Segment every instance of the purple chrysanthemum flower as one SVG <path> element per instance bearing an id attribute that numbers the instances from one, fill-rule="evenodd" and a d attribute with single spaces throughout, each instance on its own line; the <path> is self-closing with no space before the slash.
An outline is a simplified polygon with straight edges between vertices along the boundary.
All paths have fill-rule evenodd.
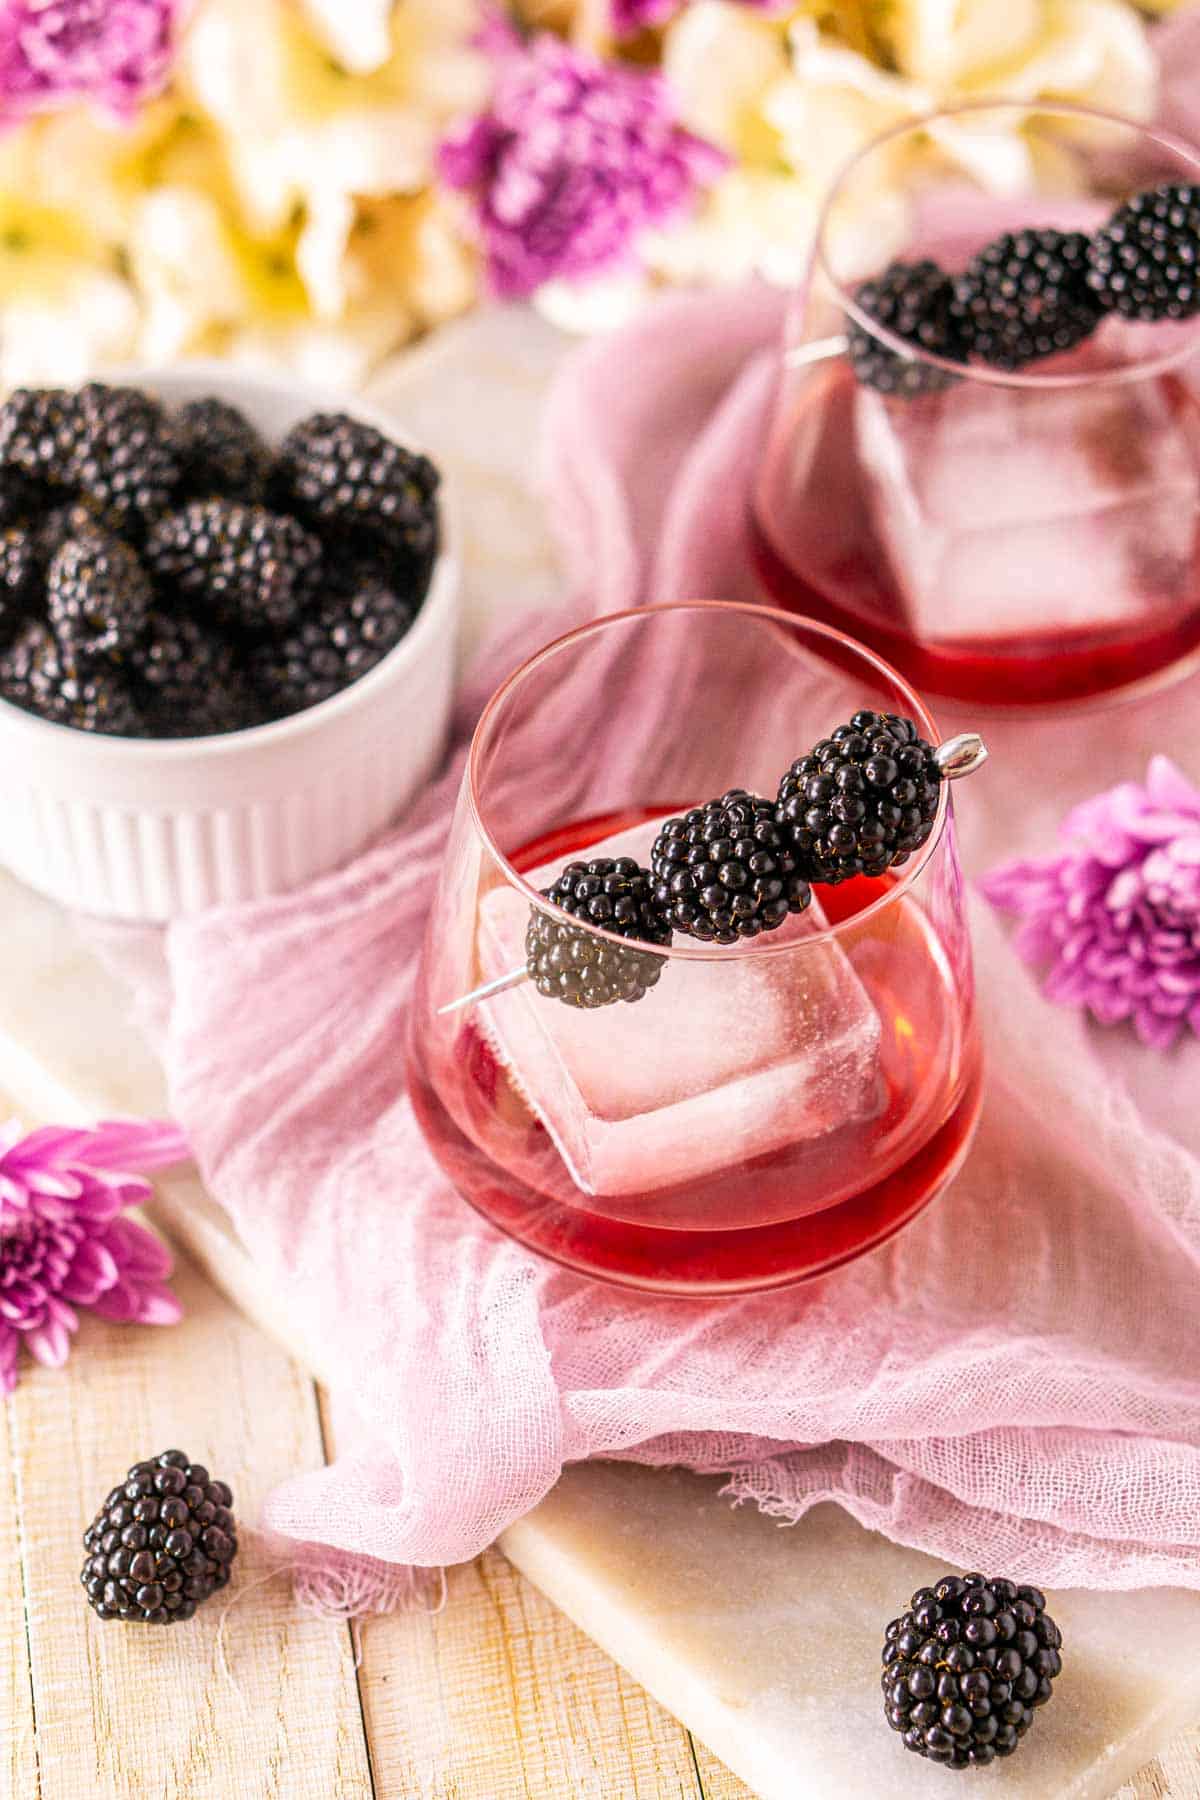
<path id="1" fill-rule="evenodd" d="M 1040 861 L 1015 861 L 994 871 L 980 884 L 992 904 L 1023 919 L 1014 941 L 1025 961 L 1048 965 L 1044 991 L 1054 1000 L 1087 1008 L 1103 1025 L 1131 1019 L 1142 1042 L 1157 1048 L 1170 1048 L 1188 1027 L 1200 1036 L 1200 793 L 1167 758 L 1154 758 L 1144 786 L 1127 782 L 1079 806 L 1065 819 L 1060 833 L 1067 847 L 1057 856 Z"/>
<path id="2" fill-rule="evenodd" d="M 631 36 L 643 29 L 655 27 L 666 23 L 682 9 L 686 0 L 609 0 L 609 15 L 612 33 L 619 38 Z M 737 0 L 748 10 L 769 14 L 778 14 L 792 9 L 795 0 Z"/>
<path id="3" fill-rule="evenodd" d="M 92 1131 L 49 1126 L 24 1137 L 19 1123 L 0 1127 L 0 1393 L 14 1387 L 21 1341 L 40 1362 L 56 1367 L 66 1360 L 80 1305 L 114 1321 L 171 1325 L 182 1315 L 179 1302 L 164 1281 L 171 1271 L 171 1256 L 156 1237 L 122 1213 L 152 1191 L 139 1172 L 178 1164 L 190 1155 L 186 1141 L 176 1128 L 164 1123 L 111 1122 Z"/>
<path id="4" fill-rule="evenodd" d="M 170 71 L 185 0 L 4 0 L 0 5 L 0 120 L 11 120 L 86 98 L 121 115 L 128 115 L 143 101 L 162 90 Z"/>
<path id="5" fill-rule="evenodd" d="M 553 277 L 580 278 L 630 262 L 642 229 L 662 224 L 684 208 L 699 185 L 714 179 L 726 165 L 722 152 L 676 124 L 668 88 L 657 74 L 608 64 L 545 33 L 527 44 L 493 34 L 488 45 L 496 59 L 496 83 L 489 108 L 439 147 L 439 169 L 447 184 L 474 194 L 490 285 L 500 297 L 524 297 Z"/>

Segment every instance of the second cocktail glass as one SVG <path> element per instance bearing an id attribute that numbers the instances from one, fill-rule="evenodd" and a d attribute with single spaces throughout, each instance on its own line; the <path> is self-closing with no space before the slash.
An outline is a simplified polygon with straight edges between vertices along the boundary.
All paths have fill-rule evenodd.
<path id="1" fill-rule="evenodd" d="M 774 602 L 828 622 L 871 643 L 922 690 L 978 705 L 1053 707 L 1138 691 L 1194 666 L 1200 651 L 1200 406 L 1191 362 L 1200 343 L 1200 318 L 1149 324 L 1110 311 L 1066 350 L 1029 358 L 949 360 L 882 327 L 863 301 L 863 281 L 930 258 L 952 277 L 1004 235 L 1058 230 L 1067 258 L 1131 196 L 1161 185 L 1200 182 L 1200 151 L 1131 123 L 1068 106 L 997 103 L 962 108 L 891 132 L 850 162 L 828 201 L 808 277 L 789 314 L 779 391 L 754 490 L 752 520 L 758 573 Z M 1035 340 L 1045 278 L 1062 277 L 1034 242 L 1009 244 L 1000 294 L 1028 310 Z M 1184 232 L 1181 311 L 1192 306 L 1200 245 Z"/>

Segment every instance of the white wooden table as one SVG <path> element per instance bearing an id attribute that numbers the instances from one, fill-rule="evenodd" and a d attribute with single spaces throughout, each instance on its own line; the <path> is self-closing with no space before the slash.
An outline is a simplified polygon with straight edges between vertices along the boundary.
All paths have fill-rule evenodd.
<path id="1" fill-rule="evenodd" d="M 353 1629 L 299 1612 L 286 1577 L 266 1578 L 273 1561 L 249 1531 L 230 1588 L 177 1630 L 103 1624 L 89 1611 L 79 1579 L 81 1533 L 108 1488 L 134 1459 L 177 1444 L 235 1483 L 238 1515 L 251 1521 L 267 1486 L 331 1453 L 319 1389 L 288 1355 L 233 1309 L 196 1269 L 183 1264 L 177 1284 L 188 1313 L 180 1326 L 156 1332 L 85 1319 L 76 1356 L 61 1372 L 24 1365 L 20 1386 L 0 1408 L 0 1791 L 5 1800 L 495 1800 L 753 1800 L 748 1790 L 494 1551 L 449 1573 L 445 1606 L 438 1614 L 379 1617 Z M 1121 1792 L 1121 1800 L 1200 1800 L 1199 1732 L 1181 1741 Z"/>

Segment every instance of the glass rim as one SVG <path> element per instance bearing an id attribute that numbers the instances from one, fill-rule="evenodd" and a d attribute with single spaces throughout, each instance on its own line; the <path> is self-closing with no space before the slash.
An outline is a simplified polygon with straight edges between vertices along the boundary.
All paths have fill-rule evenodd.
<path id="1" fill-rule="evenodd" d="M 512 866 L 485 822 L 481 803 L 479 760 L 486 740 L 511 696 L 545 663 L 570 648 L 619 625 L 648 622 L 663 614 L 688 612 L 726 616 L 741 614 L 762 623 L 817 637 L 850 652 L 888 686 L 900 692 L 921 734 L 935 749 L 943 739 L 929 708 L 904 677 L 882 657 L 855 638 L 809 617 L 750 602 L 689 600 L 642 606 L 599 616 L 556 637 L 526 659 L 497 687 L 481 714 L 471 738 L 464 775 L 464 787 L 473 826 L 509 886 L 521 893 L 536 910 L 578 930 L 580 921 L 550 901 Z M 822 942 L 857 933 L 864 923 L 881 915 L 904 897 L 932 858 L 942 841 L 949 813 L 949 781 L 942 780 L 933 828 L 923 846 L 900 868 L 890 890 L 847 919 L 826 923 L 801 939 L 779 942 L 771 932 L 727 946 L 677 940 L 666 946 L 623 937 L 589 924 L 588 934 L 627 950 L 632 948 L 661 958 L 710 963 L 737 957 L 781 956 L 801 952 Z"/>
<path id="2" fill-rule="evenodd" d="M 1176 348 L 1111 369 L 1087 370 L 1075 373 L 1038 372 L 1036 368 L 1012 372 L 944 358 L 892 332 L 860 307 L 853 292 L 834 271 L 827 240 L 832 213 L 847 184 L 874 154 L 905 137 L 923 132 L 944 121 L 984 114 L 1022 113 L 1033 116 L 1062 117 L 1119 127 L 1144 142 L 1158 146 L 1193 167 L 1200 184 L 1200 147 L 1179 134 L 1096 107 L 1068 101 L 1007 99 L 997 96 L 936 108 L 887 128 L 856 151 L 840 168 L 819 211 L 811 261 L 819 268 L 846 314 L 857 326 L 900 358 L 944 372 L 960 381 L 972 381 L 982 385 L 1030 390 L 1068 389 L 1149 379 L 1168 372 L 1200 351 L 1200 316 L 1176 323 L 1187 326 Z M 975 191 L 986 197 L 987 190 L 976 184 Z M 854 288 L 869 276 L 855 280 Z"/>

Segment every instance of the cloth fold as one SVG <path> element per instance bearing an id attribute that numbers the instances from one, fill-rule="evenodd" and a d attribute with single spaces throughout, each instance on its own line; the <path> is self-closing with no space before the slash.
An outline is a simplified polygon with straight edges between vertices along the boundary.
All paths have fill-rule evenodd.
<path id="1" fill-rule="evenodd" d="M 404 1026 L 415 961 L 471 727 L 486 696 L 528 650 L 585 616 L 668 599 L 753 597 L 744 526 L 781 322 L 781 298 L 758 290 L 665 302 L 618 336 L 578 350 L 547 405 L 547 510 L 561 541 L 568 603 L 559 617 L 522 621 L 487 650 L 463 687 L 449 766 L 394 835 L 358 863 L 306 892 L 173 926 L 167 1059 L 172 1102 L 210 1183 L 269 1280 L 300 1318 L 336 1395 L 348 1450 L 330 1467 L 292 1479 L 270 1497 L 266 1523 L 281 1533 L 387 1561 L 431 1566 L 470 1558 L 550 1490 L 565 1463 L 602 1455 L 725 1473 L 731 1493 L 789 1520 L 831 1497 L 869 1526 L 958 1563 L 990 1565 L 1021 1579 L 1099 1586 L 1200 1582 L 1200 1044 L 1157 1058 L 1120 1032 L 1102 1034 L 1045 1000 L 981 900 L 971 912 L 989 1079 L 980 1135 L 963 1173 L 935 1206 L 886 1249 L 806 1288 L 721 1301 L 668 1300 L 602 1288 L 537 1260 L 487 1227 L 451 1190 L 428 1156 L 403 1089 Z M 993 759 L 959 806 L 960 843 L 969 876 L 1005 857 L 1048 850 L 1061 813 L 1097 788 L 1142 772 L 1150 750 L 1168 750 L 1194 779 L 1200 772 L 1193 721 L 1200 681 L 1152 700 L 1084 718 L 985 722 Z M 939 708 L 944 731 L 975 723 Z"/>

